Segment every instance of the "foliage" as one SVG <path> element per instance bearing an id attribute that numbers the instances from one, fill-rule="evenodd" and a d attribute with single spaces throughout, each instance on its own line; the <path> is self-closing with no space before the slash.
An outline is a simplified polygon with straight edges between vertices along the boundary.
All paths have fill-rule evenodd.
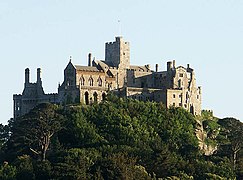
<path id="1" fill-rule="evenodd" d="M 43 161 L 46 159 L 46 154 L 50 144 L 51 139 L 54 134 L 61 129 L 61 116 L 57 112 L 57 106 L 50 104 L 41 104 L 35 108 L 29 113 L 21 117 L 16 119 L 11 128 L 12 134 L 8 143 L 8 148 L 16 152 L 16 154 L 10 154 L 17 156 L 23 154 L 29 154 L 33 153 Z"/>
<path id="2" fill-rule="evenodd" d="M 0 168 L 0 179 L 5 180 L 14 180 L 16 177 L 16 167 L 10 165 L 6 162 L 4 162 L 4 163 Z"/>
<path id="3" fill-rule="evenodd" d="M 108 95 L 105 101 L 98 104 L 86 105 L 67 105 L 63 107 L 49 104 L 43 104 L 34 109 L 29 113 L 15 120 L 10 121 L 8 126 L 10 130 L 11 135 L 5 144 L 6 154 L 3 158 L 8 160 L 10 164 L 4 176 L 8 177 L 30 179 L 151 179 L 206 179 L 219 178 L 233 179 L 236 177 L 241 177 L 243 166 L 239 161 L 243 158 L 241 148 L 237 153 L 235 164 L 235 170 L 232 161 L 232 148 L 241 137 L 241 132 L 235 127 L 242 125 L 237 121 L 230 119 L 219 120 L 215 118 L 208 112 L 203 112 L 203 125 L 212 140 L 218 144 L 219 148 L 216 154 L 206 157 L 199 149 L 199 144 L 195 132 L 197 126 L 197 122 L 194 116 L 182 108 L 166 108 L 163 104 L 154 102 L 143 102 L 131 99 L 123 99 L 112 95 Z M 0 172 L 0 176 L 5 173 Z"/>
<path id="4" fill-rule="evenodd" d="M 236 170 L 237 170 L 236 173 L 241 172 L 241 168 L 240 170 L 238 166 L 239 159 L 243 156 L 239 156 L 241 153 L 243 145 L 242 138 L 243 140 L 243 123 L 238 120 L 234 118 L 223 118 L 225 119 L 221 119 L 217 122 L 221 125 L 222 129 L 221 134 L 220 132 L 221 138 L 222 139 L 219 139 L 220 146 L 219 153 L 223 154 L 224 152 L 231 160 L 233 169 Z"/>

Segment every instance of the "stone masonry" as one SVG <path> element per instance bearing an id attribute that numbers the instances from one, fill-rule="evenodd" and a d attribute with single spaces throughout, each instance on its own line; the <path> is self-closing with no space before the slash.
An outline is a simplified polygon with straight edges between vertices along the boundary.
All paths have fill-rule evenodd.
<path id="1" fill-rule="evenodd" d="M 41 69 L 38 67 L 37 74 L 37 83 L 29 83 L 29 69 L 25 69 L 25 86 L 22 95 L 13 95 L 14 103 L 14 118 L 22 115 L 28 112 L 38 104 L 45 102 L 60 104 L 64 105 L 68 104 L 79 103 L 87 104 L 97 103 L 105 99 L 106 94 L 111 91 L 122 97 L 127 97 L 145 101 L 150 101 L 163 102 L 168 107 L 173 106 L 185 108 L 194 115 L 201 115 L 201 88 L 196 86 L 195 72 L 188 64 L 187 67 L 180 66 L 176 66 L 175 60 L 167 62 L 167 67 L 165 71 L 158 71 L 158 64 L 155 65 L 155 70 L 151 69 L 150 65 L 139 66 L 135 65 L 130 65 L 130 47 L 129 42 L 124 41 L 123 37 L 116 37 L 114 42 L 109 42 L 105 44 L 105 60 L 98 60 L 92 59 L 91 53 L 88 54 L 88 66 L 83 66 L 75 65 L 70 61 L 64 71 L 64 81 L 58 88 L 58 93 L 50 94 L 45 94 L 43 90 L 41 78 Z"/>

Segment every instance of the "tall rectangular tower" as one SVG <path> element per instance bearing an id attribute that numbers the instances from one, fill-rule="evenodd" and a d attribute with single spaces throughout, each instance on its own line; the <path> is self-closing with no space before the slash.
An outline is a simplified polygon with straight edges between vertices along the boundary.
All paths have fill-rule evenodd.
<path id="1" fill-rule="evenodd" d="M 130 49 L 129 42 L 123 41 L 125 40 L 121 37 L 116 37 L 116 41 L 114 42 L 109 42 L 105 44 L 105 61 L 106 63 L 118 68 L 127 69 L 130 67 Z"/>

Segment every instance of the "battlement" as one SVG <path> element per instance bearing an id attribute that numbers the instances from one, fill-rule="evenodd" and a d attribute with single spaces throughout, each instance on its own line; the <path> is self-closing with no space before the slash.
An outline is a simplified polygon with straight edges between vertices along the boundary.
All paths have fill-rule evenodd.
<path id="1" fill-rule="evenodd" d="M 63 83 L 58 85 L 58 93 L 51 93 L 45 94 L 42 86 L 41 71 L 40 67 L 37 70 L 37 79 L 35 83 L 30 82 L 30 68 L 25 68 L 25 84 L 23 94 L 13 94 L 14 104 L 14 118 L 29 112 L 34 107 L 38 104 L 46 102 L 52 103 L 63 104 L 78 103 L 91 104 L 95 102 L 99 102 L 104 99 L 109 90 L 117 93 L 124 97 L 128 97 L 135 98 L 140 100 L 162 102 L 169 108 L 171 106 L 183 107 L 196 116 L 201 114 L 201 86 L 197 87 L 194 71 L 187 63 L 187 67 L 179 66 L 176 67 L 176 61 L 174 60 L 168 61 L 164 71 L 159 71 L 159 64 L 155 64 L 155 70 L 151 70 L 150 63 L 142 66 L 136 65 L 130 65 L 130 43 L 125 41 L 122 36 L 115 37 L 115 42 L 105 42 L 105 61 L 92 60 L 92 54 L 88 52 L 88 66 L 74 66 L 70 60 L 64 71 L 64 79 Z"/>

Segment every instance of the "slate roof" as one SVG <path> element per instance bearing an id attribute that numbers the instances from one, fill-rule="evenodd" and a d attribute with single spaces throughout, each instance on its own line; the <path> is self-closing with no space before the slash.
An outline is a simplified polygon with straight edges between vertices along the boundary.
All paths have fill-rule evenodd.
<path id="1" fill-rule="evenodd" d="M 85 71 L 100 72 L 96 67 L 90 66 L 83 66 L 75 65 L 74 68 L 75 66 L 76 70 Z"/>

